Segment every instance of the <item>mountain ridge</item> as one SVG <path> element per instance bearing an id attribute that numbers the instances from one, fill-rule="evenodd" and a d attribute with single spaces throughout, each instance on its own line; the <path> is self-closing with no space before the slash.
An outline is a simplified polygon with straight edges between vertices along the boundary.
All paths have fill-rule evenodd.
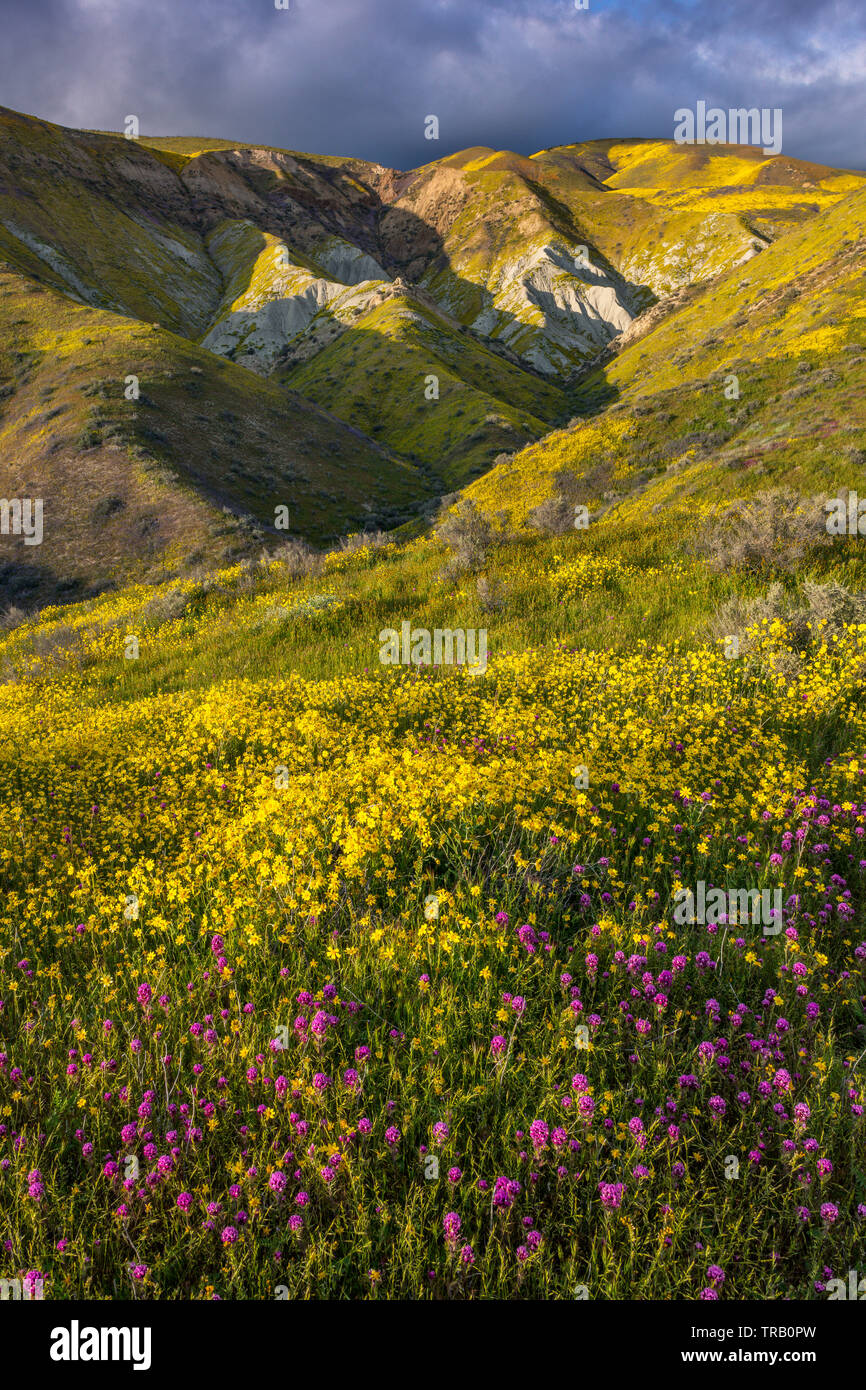
<path id="1" fill-rule="evenodd" d="M 646 315 L 678 322 L 680 302 L 713 285 L 866 186 L 866 175 L 731 146 L 683 147 L 671 141 L 606 139 L 555 146 L 528 156 L 478 145 L 404 172 L 352 157 L 312 155 L 242 142 L 77 131 L 0 107 L 0 258 L 5 266 L 0 321 L 8 346 L 0 360 L 0 487 L 8 497 L 31 481 L 63 501 L 51 520 L 69 540 L 60 550 L 84 590 L 202 554 L 227 525 L 237 533 L 219 544 L 226 559 L 277 539 L 276 509 L 288 506 L 292 533 L 325 545 L 349 528 L 406 523 L 438 494 L 482 480 L 502 455 L 520 452 L 604 395 L 594 383 L 600 369 L 654 331 Z M 64 479 L 83 461 L 112 503 L 101 524 L 124 535 L 129 561 L 102 565 L 91 525 Z M 57 595 L 55 570 L 30 554 L 14 593 L 38 602 Z M 136 409 L 123 392 L 132 377 L 149 403 Z M 12 537 L 0 537 L 8 586 Z M 164 520 L 154 522 L 154 478 Z M 142 493 L 136 470 L 143 466 L 150 481 Z"/>

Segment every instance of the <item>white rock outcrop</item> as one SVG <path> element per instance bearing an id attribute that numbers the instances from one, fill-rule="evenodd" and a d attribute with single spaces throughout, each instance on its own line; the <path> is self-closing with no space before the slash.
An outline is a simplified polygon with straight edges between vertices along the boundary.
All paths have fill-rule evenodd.
<path id="1" fill-rule="evenodd" d="M 592 354 L 631 323 L 638 307 L 632 302 L 626 282 L 593 261 L 592 250 L 586 260 L 576 257 L 574 249 L 557 242 L 546 242 L 501 265 L 494 283 L 489 285 L 490 301 L 472 323 L 474 331 L 500 340 L 542 372 L 560 374 Z"/>

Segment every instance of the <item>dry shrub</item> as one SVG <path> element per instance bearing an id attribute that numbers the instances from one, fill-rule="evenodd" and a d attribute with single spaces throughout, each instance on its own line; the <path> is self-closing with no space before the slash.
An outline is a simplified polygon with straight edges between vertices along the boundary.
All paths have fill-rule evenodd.
<path id="1" fill-rule="evenodd" d="M 824 497 L 802 498 L 790 491 L 762 492 L 748 501 L 738 502 L 726 509 L 714 524 L 710 521 L 696 547 L 713 571 L 720 572 L 733 569 L 754 573 L 774 571 L 791 572 L 814 550 L 830 541 L 826 528 L 826 514 L 823 508 Z"/>
<path id="2" fill-rule="evenodd" d="M 141 610 L 141 620 L 151 626 L 159 626 L 178 619 L 184 615 L 198 594 L 198 588 L 190 594 L 179 588 L 172 588 L 154 596 Z"/>
<path id="3" fill-rule="evenodd" d="M 814 624 L 824 623 L 823 633 L 838 635 L 847 626 L 866 622 L 866 593 L 852 591 L 835 581 L 822 584 L 806 580 L 803 586 L 810 621 Z"/>
<path id="4" fill-rule="evenodd" d="M 530 526 L 546 535 L 559 536 L 567 534 L 574 529 L 575 510 L 573 504 L 560 494 L 555 494 L 528 512 L 527 519 Z"/>
<path id="5" fill-rule="evenodd" d="M 605 491 L 609 489 L 613 478 L 613 464 L 609 461 L 601 460 L 586 469 L 579 483 L 582 491 L 590 496 L 603 495 Z M 557 479 L 561 478 L 564 474 L 557 474 Z M 579 497 L 575 497 L 576 501 L 583 500 Z"/>
<path id="6" fill-rule="evenodd" d="M 589 498 L 602 496 L 612 477 L 612 464 L 605 462 L 600 462 L 593 465 L 581 476 L 568 469 L 558 470 L 553 479 L 554 489 L 553 495 L 527 513 L 527 521 L 534 528 L 547 535 L 562 536 L 574 530 L 575 508 L 578 504 L 586 505 Z"/>
<path id="7" fill-rule="evenodd" d="M 446 568 L 446 577 L 452 578 L 463 572 L 477 570 L 486 560 L 493 538 L 492 526 L 489 520 L 471 499 L 462 498 L 441 520 L 437 530 L 437 538 L 452 551 L 450 562 Z"/>
<path id="8" fill-rule="evenodd" d="M 340 538 L 338 548 L 342 553 L 353 554 L 365 549 L 378 549 L 389 543 L 389 538 L 386 532 L 372 530 L 360 533 L 354 533 Z"/>
<path id="9" fill-rule="evenodd" d="M 820 583 L 806 580 L 802 587 L 802 598 L 787 594 L 781 582 L 772 583 L 766 593 L 751 599 L 731 598 L 718 608 L 709 625 L 711 635 L 718 640 L 733 636 L 739 640 L 739 656 L 748 658 L 755 655 L 760 627 L 779 621 L 786 625 L 788 650 L 775 653 L 771 662 L 772 668 L 783 675 L 794 676 L 801 669 L 803 659 L 813 648 L 832 643 L 848 626 L 866 622 L 866 593 L 852 591 L 835 581 Z M 756 635 L 750 635 L 749 629 L 757 630 Z"/>
<path id="10" fill-rule="evenodd" d="M 283 567 L 289 580 L 294 581 L 320 574 L 323 567 L 324 557 L 302 539 L 294 539 L 286 542 L 272 553 L 269 558 L 279 562 Z"/>
<path id="11" fill-rule="evenodd" d="M 259 592 L 267 578 L 267 567 L 263 560 L 242 559 L 239 563 L 240 574 L 226 585 L 213 577 L 207 578 L 199 584 L 192 598 L 194 604 L 212 594 L 228 594 L 243 595 Z"/>
<path id="12" fill-rule="evenodd" d="M 70 624 L 59 623 L 50 630 L 34 632 L 29 641 L 29 647 L 31 654 L 39 658 L 43 664 L 65 664 L 72 658 L 80 656 L 81 651 L 79 634 Z"/>
<path id="13" fill-rule="evenodd" d="M 506 595 L 500 583 L 495 580 L 491 583 L 487 577 L 483 575 L 476 580 L 476 588 L 481 609 L 485 613 L 493 613 L 503 611 L 506 601 Z"/>
<path id="14" fill-rule="evenodd" d="M 13 604 L 8 607 L 4 613 L 0 614 L 0 631 L 5 632 L 10 632 L 24 624 L 27 620 L 28 615 L 24 610 L 17 605 Z"/>

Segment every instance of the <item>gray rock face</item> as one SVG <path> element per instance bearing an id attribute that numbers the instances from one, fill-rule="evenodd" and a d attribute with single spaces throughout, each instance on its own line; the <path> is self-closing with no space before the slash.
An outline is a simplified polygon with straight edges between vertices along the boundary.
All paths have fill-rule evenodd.
<path id="1" fill-rule="evenodd" d="M 12 221 L 6 220 L 1 223 L 9 233 L 31 251 L 60 277 L 70 295 L 82 303 L 93 305 L 101 304 L 104 297 L 83 283 L 67 260 L 55 249 Z"/>
<path id="2" fill-rule="evenodd" d="M 386 272 L 373 258 L 351 243 L 335 238 L 313 252 L 314 259 L 327 273 L 330 278 L 345 285 L 355 285 L 372 280 L 389 280 Z"/>
<path id="3" fill-rule="evenodd" d="M 488 304 L 471 324 L 476 332 L 500 339 L 531 364 L 548 374 L 560 374 L 595 352 L 631 323 L 637 308 L 626 280 L 592 262 L 576 259 L 573 251 L 562 243 L 546 243 L 531 249 L 523 256 L 504 265 Z"/>

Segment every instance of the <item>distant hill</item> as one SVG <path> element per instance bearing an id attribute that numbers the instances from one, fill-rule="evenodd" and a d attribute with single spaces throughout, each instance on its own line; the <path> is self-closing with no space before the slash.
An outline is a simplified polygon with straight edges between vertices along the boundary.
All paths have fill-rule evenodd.
<path id="1" fill-rule="evenodd" d="M 740 272 L 756 284 L 747 263 L 779 242 L 797 247 L 786 272 L 795 283 L 837 207 L 854 207 L 866 176 L 733 146 L 687 147 L 664 141 L 600 140 L 523 155 L 478 146 L 406 172 L 347 157 L 311 155 L 214 139 L 156 138 L 73 130 L 0 108 L 0 495 L 43 497 L 50 544 L 23 549 L 20 537 L 0 536 L 0 582 L 7 597 L 28 604 L 86 595 L 121 579 L 154 577 L 212 560 L 237 558 L 281 537 L 273 528 L 278 507 L 289 507 L 290 531 L 320 545 L 351 529 L 397 526 L 425 510 L 436 495 L 486 477 L 495 465 L 606 398 L 585 383 L 595 364 L 622 348 L 618 366 L 605 370 L 606 393 L 636 390 L 647 352 L 657 353 L 651 379 L 659 386 L 678 356 L 704 371 L 699 341 L 671 336 L 707 332 L 708 294 Z M 668 299 L 701 290 L 694 307 L 667 314 Z"/>

